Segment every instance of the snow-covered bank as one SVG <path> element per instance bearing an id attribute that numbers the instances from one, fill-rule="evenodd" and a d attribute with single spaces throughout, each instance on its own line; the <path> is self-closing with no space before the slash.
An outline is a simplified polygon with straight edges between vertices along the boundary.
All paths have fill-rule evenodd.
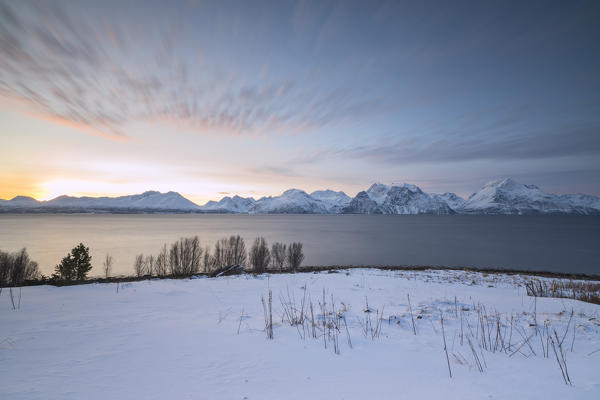
<path id="1" fill-rule="evenodd" d="M 7 399 L 146 399 L 183 398 L 284 399 L 510 398 L 599 398 L 600 378 L 597 368 L 600 358 L 600 320 L 600 306 L 571 300 L 527 297 L 520 276 L 486 274 L 463 271 L 387 271 L 361 269 L 334 273 L 307 273 L 287 275 L 237 276 L 207 279 L 149 281 L 119 284 L 100 284 L 65 287 L 23 287 L 20 310 L 13 310 L 6 289 L 0 296 L 0 398 Z M 298 308 L 306 290 L 316 309 L 325 289 L 328 304 L 332 296 L 338 310 L 343 308 L 352 345 L 351 349 L 344 329 L 339 335 L 340 355 L 335 354 L 330 344 L 325 350 L 323 337 L 302 339 L 298 329 L 283 322 L 280 296 L 287 298 L 288 289 Z M 467 342 L 465 331 L 478 331 L 476 310 L 485 308 L 490 315 L 499 315 L 507 339 L 511 317 L 515 321 L 509 351 L 477 349 L 485 370 L 480 373 Z M 573 386 L 565 385 L 551 345 L 549 357 L 544 357 L 542 334 L 535 335 L 535 319 L 540 330 L 545 324 L 556 330 L 561 338 L 569 325 L 564 343 L 567 367 Z M 273 292 L 274 340 L 266 339 L 261 297 Z M 367 300 L 373 320 L 377 311 L 384 313 L 379 338 L 363 335 Z M 443 315 L 445 333 L 453 378 L 449 378 L 439 315 Z M 417 335 L 413 333 L 407 293 L 410 297 Z M 463 344 L 461 344 L 461 315 L 463 319 Z M 523 340 L 532 334 L 529 345 Z M 569 323 L 571 309 L 574 319 Z"/>

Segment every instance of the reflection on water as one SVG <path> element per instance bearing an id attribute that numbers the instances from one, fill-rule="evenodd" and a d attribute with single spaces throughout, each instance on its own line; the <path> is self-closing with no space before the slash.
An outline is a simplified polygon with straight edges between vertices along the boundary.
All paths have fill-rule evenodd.
<path id="1" fill-rule="evenodd" d="M 219 238 L 233 234 L 240 234 L 248 244 L 259 234 L 269 241 L 303 241 L 306 256 L 305 265 L 424 265 L 465 266 L 547 270 L 557 272 L 600 273 L 600 217 L 560 216 L 425 216 L 339 215 L 49 215 L 0 215 L 0 250 L 15 250 L 25 246 L 44 274 L 50 274 L 63 256 L 80 241 L 90 246 L 94 267 L 90 275 L 101 275 L 101 260 L 108 251 L 115 259 L 114 274 L 132 274 L 134 257 L 137 253 L 156 254 L 164 243 L 169 243 L 183 236 L 199 235 L 202 245 L 213 245 Z"/>

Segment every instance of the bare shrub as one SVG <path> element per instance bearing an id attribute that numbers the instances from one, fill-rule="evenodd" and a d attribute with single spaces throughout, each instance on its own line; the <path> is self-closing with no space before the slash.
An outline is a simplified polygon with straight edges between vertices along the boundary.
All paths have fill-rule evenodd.
<path id="1" fill-rule="evenodd" d="M 155 267 L 155 260 L 154 256 L 150 255 L 145 257 L 144 262 L 144 274 L 150 276 L 154 275 Z"/>
<path id="2" fill-rule="evenodd" d="M 233 266 L 240 265 L 245 265 L 247 262 L 247 254 L 244 239 L 237 235 L 234 235 L 220 239 L 215 245 L 215 248 L 212 256 L 205 256 L 204 263 L 204 267 L 206 272 L 216 271 Z"/>
<path id="3" fill-rule="evenodd" d="M 244 239 L 237 235 L 235 236 L 231 235 L 227 242 L 226 259 L 226 266 L 243 265 L 247 263 L 247 254 Z"/>
<path id="4" fill-rule="evenodd" d="M 12 262 L 10 258 L 9 253 L 0 251 L 0 294 L 3 287 L 9 286 L 9 279 L 10 273 L 12 266 Z"/>
<path id="5" fill-rule="evenodd" d="M 284 267 L 286 259 L 286 253 L 287 247 L 284 243 L 276 242 L 272 245 L 271 254 L 271 265 L 272 269 L 282 271 Z"/>
<path id="6" fill-rule="evenodd" d="M 211 257 L 210 250 L 209 246 L 206 246 L 204 252 L 203 265 L 204 271 L 205 273 L 209 273 L 211 271 L 212 267 L 212 262 Z"/>
<path id="7" fill-rule="evenodd" d="M 13 285 L 20 284 L 25 280 L 36 279 L 39 275 L 38 266 L 37 262 L 31 260 L 25 248 L 24 248 L 14 254 L 14 258 L 12 276 L 11 278 Z"/>
<path id="8" fill-rule="evenodd" d="M 112 256 L 111 255 L 107 253 L 103 262 L 103 269 L 105 277 L 105 279 L 109 277 L 112 271 L 112 267 L 114 260 Z"/>
<path id="9" fill-rule="evenodd" d="M 144 275 L 144 258 L 143 254 L 139 254 L 135 257 L 134 264 L 134 272 L 137 277 L 140 277 Z"/>
<path id="10" fill-rule="evenodd" d="M 212 270 L 224 268 L 226 265 L 226 257 L 227 239 L 222 239 L 216 242 L 214 251 L 210 260 L 210 269 Z"/>
<path id="11" fill-rule="evenodd" d="M 269 265 L 270 261 L 270 252 L 267 246 L 266 240 L 262 237 L 257 237 L 254 242 L 252 247 L 250 251 L 250 263 L 254 272 L 257 273 L 263 273 Z"/>
<path id="12" fill-rule="evenodd" d="M 295 270 L 299 268 L 304 260 L 304 256 L 302 248 L 303 247 L 302 243 L 298 242 L 294 242 L 289 245 L 287 252 L 287 257 L 286 262 L 289 269 Z"/>
<path id="13" fill-rule="evenodd" d="M 163 277 L 167 275 L 168 273 L 169 261 L 169 257 L 167 249 L 166 244 L 165 244 L 156 258 L 154 262 L 154 271 L 156 276 Z"/>
<path id="14" fill-rule="evenodd" d="M 36 279 L 39 277 L 38 263 L 30 259 L 26 249 L 24 248 L 19 251 L 10 253 L 0 251 L 0 287 L 16 286 L 21 285 L 24 281 Z"/>
<path id="15" fill-rule="evenodd" d="M 201 249 L 198 237 L 195 236 L 190 238 L 182 238 L 178 241 L 172 244 L 169 253 L 169 262 L 171 274 L 177 276 L 190 276 L 198 273 L 200 269 L 200 263 L 203 250 Z"/>

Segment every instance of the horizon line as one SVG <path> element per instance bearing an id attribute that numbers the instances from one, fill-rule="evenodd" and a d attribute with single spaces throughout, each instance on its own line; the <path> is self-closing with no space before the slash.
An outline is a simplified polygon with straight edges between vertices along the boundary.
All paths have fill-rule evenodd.
<path id="1" fill-rule="evenodd" d="M 210 199 L 201 204 L 191 200 L 186 196 L 190 195 L 174 190 L 170 190 L 162 192 L 158 190 L 149 189 L 139 193 L 122 194 L 113 196 L 109 195 L 100 195 L 96 196 L 88 195 L 75 195 L 66 193 L 50 198 L 42 199 L 29 195 L 19 194 L 7 199 L 0 198 L 0 201 L 12 201 L 19 197 L 31 199 L 40 202 L 49 202 L 57 199 L 63 197 L 75 198 L 79 199 L 84 198 L 90 198 L 94 199 L 103 198 L 113 199 L 139 195 L 150 193 L 166 194 L 173 193 L 178 195 L 197 206 L 201 207 L 212 201 L 218 202 L 228 197 L 230 198 L 239 197 L 245 199 L 251 199 L 255 201 L 265 198 L 282 196 L 285 192 L 292 190 L 297 190 L 305 193 L 311 195 L 316 192 L 329 190 L 336 193 L 341 193 L 353 199 L 360 192 L 368 190 L 368 188 L 357 192 L 353 197 L 342 190 L 324 189 L 319 189 L 309 192 L 303 189 L 295 188 L 289 188 L 278 194 L 273 194 L 258 196 L 241 196 L 236 193 L 230 193 L 224 194 L 219 198 Z M 404 182 L 402 183 L 393 183 L 387 184 L 376 181 L 368 187 L 379 184 L 394 187 L 406 185 L 413 185 L 423 191 L 419 185 Z M 478 189 L 475 193 L 490 183 L 507 180 L 511 180 L 523 185 L 531 186 L 531 184 L 523 184 L 510 177 L 503 177 L 505 178 L 494 179 L 487 182 Z M 597 195 L 580 192 L 576 193 L 564 193 L 566 194 L 575 195 L 579 194 L 597 197 Z M 452 193 L 466 200 L 469 196 L 460 195 L 454 192 L 443 192 L 446 193 Z M 536 185 L 532 185 L 551 195 L 556 193 L 547 192 Z M 434 192 L 423 192 L 428 193 L 432 193 L 437 194 Z"/>

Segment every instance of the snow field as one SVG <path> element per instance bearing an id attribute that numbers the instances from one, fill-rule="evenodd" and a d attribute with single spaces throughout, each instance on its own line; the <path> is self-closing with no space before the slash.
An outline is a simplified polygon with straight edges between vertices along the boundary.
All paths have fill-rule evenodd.
<path id="1" fill-rule="evenodd" d="M 171 280 L 155 280 L 117 285 L 99 284 L 64 287 L 39 286 L 22 288 L 21 309 L 13 310 L 5 288 L 0 297 L 0 399 L 182 399 L 355 399 L 442 398 L 597 399 L 600 395 L 600 350 L 600 306 L 572 300 L 528 297 L 522 284 L 525 277 L 456 271 L 388 271 L 360 269 L 333 273 L 312 273 Z M 299 311 L 304 298 L 305 308 L 312 301 L 317 324 L 327 318 L 320 315 L 324 289 L 326 307 L 340 311 L 346 322 L 337 334 L 338 355 L 326 328 L 317 327 L 314 339 L 310 319 L 301 326 L 291 326 L 284 316 L 286 307 Z M 566 363 L 573 385 L 566 385 L 550 344 L 548 357 L 544 357 L 544 325 L 562 337 Z M 262 301 L 272 291 L 273 340 L 267 339 Z M 505 343 L 513 321 L 510 351 L 495 338 L 498 316 Z M 443 342 L 440 315 L 444 317 L 444 330 L 452 375 L 450 379 Z M 469 335 L 484 371 L 481 373 L 467 340 Z M 485 312 L 490 322 L 481 327 L 479 316 Z M 481 330 L 485 330 L 487 351 L 481 343 Z M 413 335 L 412 319 L 417 333 Z M 370 319 L 371 330 L 365 329 Z M 463 341 L 461 345 L 461 314 Z"/>

